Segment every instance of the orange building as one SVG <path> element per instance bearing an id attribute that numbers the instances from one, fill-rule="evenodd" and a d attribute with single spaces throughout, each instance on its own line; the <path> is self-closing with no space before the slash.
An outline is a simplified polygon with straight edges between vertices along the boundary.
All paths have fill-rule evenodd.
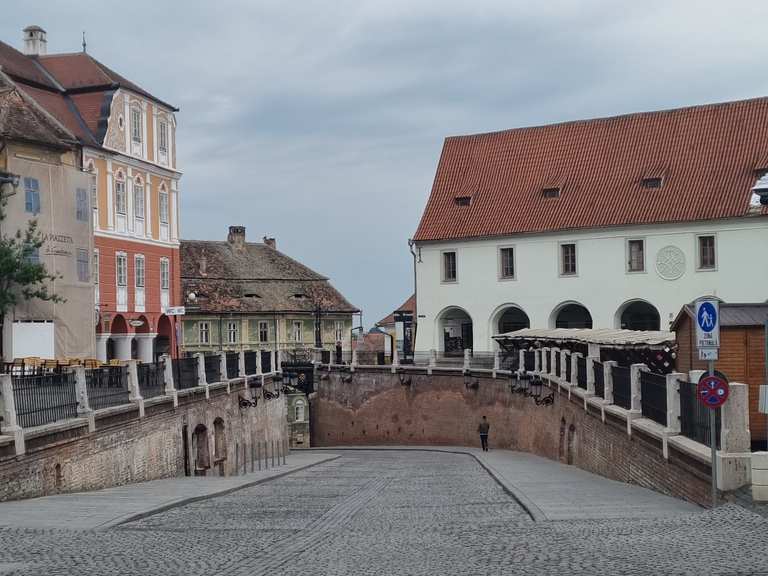
<path id="1" fill-rule="evenodd" d="M 80 167 L 90 175 L 90 197 L 94 223 L 95 247 L 94 259 L 96 354 L 100 360 L 137 358 L 146 362 L 165 352 L 175 355 L 176 345 L 175 318 L 166 315 L 167 307 L 179 305 L 180 297 L 179 235 L 179 172 L 176 165 L 175 108 L 103 65 L 86 52 L 48 55 L 46 33 L 41 27 L 31 26 L 23 31 L 24 54 L 0 42 L 0 67 L 28 94 L 77 137 L 81 145 Z"/>

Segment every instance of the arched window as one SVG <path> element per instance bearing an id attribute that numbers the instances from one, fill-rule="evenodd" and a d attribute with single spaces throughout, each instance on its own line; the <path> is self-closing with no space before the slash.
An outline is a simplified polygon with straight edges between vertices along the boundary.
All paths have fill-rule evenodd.
<path id="1" fill-rule="evenodd" d="M 117 213 L 123 215 L 127 214 L 127 200 L 125 184 L 125 178 L 122 170 L 118 170 L 115 175 L 114 189 L 115 193 L 115 209 Z"/>
<path id="2" fill-rule="evenodd" d="M 649 330 L 654 331 L 660 329 L 660 315 L 657 309 L 649 303 L 641 300 L 637 300 L 629 303 L 624 306 L 620 313 L 619 328 L 633 330 Z"/>
<path id="3" fill-rule="evenodd" d="M 141 220 L 145 219 L 145 192 L 143 179 L 139 176 L 137 176 L 134 181 L 133 187 L 134 209 L 135 218 Z"/>
<path id="4" fill-rule="evenodd" d="M 582 329 L 587 328 L 591 329 L 593 326 L 591 314 L 585 307 L 577 303 L 571 303 L 563 306 L 559 309 L 555 318 L 555 328 L 578 328 Z"/>
<path id="5" fill-rule="evenodd" d="M 305 405 L 302 400 L 298 400 L 295 404 L 295 421 L 302 422 L 305 420 Z"/>

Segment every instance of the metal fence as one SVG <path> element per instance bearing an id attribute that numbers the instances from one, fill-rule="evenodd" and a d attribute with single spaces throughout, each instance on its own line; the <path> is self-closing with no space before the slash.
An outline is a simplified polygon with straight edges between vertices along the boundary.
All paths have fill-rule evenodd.
<path id="1" fill-rule="evenodd" d="M 578 387 L 586 390 L 587 386 L 587 360 L 583 357 L 579 357 L 577 360 L 577 383 Z"/>
<path id="2" fill-rule="evenodd" d="M 650 372 L 640 371 L 641 397 L 641 409 L 644 416 L 664 426 L 667 426 L 667 407 L 666 376 Z"/>
<path id="3" fill-rule="evenodd" d="M 210 384 L 222 381 L 221 374 L 221 361 L 219 355 L 208 355 L 204 357 L 204 365 L 206 377 L 206 382 Z"/>
<path id="4" fill-rule="evenodd" d="M 565 358 L 565 368 L 566 380 L 572 384 L 574 382 L 570 382 L 572 374 L 572 358 L 571 354 L 567 354 Z"/>
<path id="5" fill-rule="evenodd" d="M 164 371 L 165 365 L 163 361 L 156 363 L 141 363 L 137 365 L 137 377 L 139 386 L 139 390 L 142 398 L 147 399 L 164 395 L 165 393 Z"/>
<path id="6" fill-rule="evenodd" d="M 630 368 L 621 366 L 612 366 L 614 404 L 628 410 L 631 408 L 631 372 Z"/>
<path id="7" fill-rule="evenodd" d="M 130 403 L 128 385 L 127 370 L 125 366 L 108 366 L 99 368 L 85 369 L 85 375 L 87 391 L 90 407 L 95 410 L 122 405 Z"/>
<path id="8" fill-rule="evenodd" d="M 475 351 L 473 350 L 470 355 L 470 368 L 476 369 L 493 370 L 495 359 L 495 353 L 491 352 Z"/>
<path id="9" fill-rule="evenodd" d="M 696 393 L 696 383 L 679 381 L 680 407 L 680 423 L 682 435 L 707 446 L 711 446 L 710 437 L 710 417 L 709 410 L 699 402 Z M 716 410 L 716 447 L 720 448 L 721 432 L 721 410 Z"/>
<path id="10" fill-rule="evenodd" d="M 531 350 L 526 350 L 524 353 L 524 357 L 525 369 L 529 371 L 533 371 L 535 364 L 535 351 Z"/>
<path id="11" fill-rule="evenodd" d="M 261 358 L 262 373 L 268 373 L 272 372 L 272 368 L 271 355 L 270 351 L 262 350 L 261 352 L 260 350 Z"/>
<path id="12" fill-rule="evenodd" d="M 18 424 L 24 428 L 38 426 L 61 420 L 77 417 L 77 398 L 75 382 L 75 376 L 73 372 L 56 373 L 16 376 L 11 377 Z"/>
<path id="13" fill-rule="evenodd" d="M 555 361 L 554 365 L 555 369 L 555 375 L 559 377 L 561 372 L 561 354 L 558 350 L 558 352 L 555 356 Z"/>
<path id="14" fill-rule="evenodd" d="M 257 355 L 260 352 L 254 351 L 245 351 L 244 354 L 245 371 L 247 375 L 252 375 L 257 373 Z"/>
<path id="15" fill-rule="evenodd" d="M 593 362 L 594 372 L 594 381 L 595 395 L 599 397 L 604 398 L 605 394 L 604 379 L 604 367 L 602 363 L 598 362 Z"/>
<path id="16" fill-rule="evenodd" d="M 239 377 L 239 352 L 230 352 L 226 354 L 226 363 L 227 379 L 233 379 Z"/>
<path id="17" fill-rule="evenodd" d="M 186 358 L 176 358 L 172 362 L 175 386 L 177 390 L 189 389 L 198 386 L 198 375 L 197 358 L 192 357 Z"/>

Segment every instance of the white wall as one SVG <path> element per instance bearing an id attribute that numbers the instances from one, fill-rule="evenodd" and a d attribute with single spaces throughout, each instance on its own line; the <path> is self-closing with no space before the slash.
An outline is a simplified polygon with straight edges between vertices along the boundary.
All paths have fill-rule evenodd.
<path id="1" fill-rule="evenodd" d="M 702 295 L 711 294 L 730 302 L 762 302 L 768 300 L 768 259 L 763 252 L 768 245 L 768 218 L 758 216 L 734 220 L 551 233 L 483 240 L 419 244 L 421 262 L 417 262 L 418 328 L 416 350 L 442 349 L 442 337 L 437 324 L 439 314 L 447 307 L 460 306 L 473 318 L 474 350 L 492 350 L 498 317 L 506 305 L 514 304 L 523 309 L 530 318 L 531 327 L 553 327 L 552 313 L 564 302 L 577 301 L 589 309 L 595 328 L 616 328 L 616 312 L 630 299 L 643 299 L 654 305 L 660 313 L 661 329 L 666 329 L 683 305 Z M 670 245 L 679 247 L 685 255 L 685 273 L 677 280 L 663 280 L 656 271 L 656 258 L 659 250 Z M 717 269 L 713 271 L 697 271 L 697 234 L 716 234 Z M 646 272 L 627 273 L 626 240 L 630 238 L 645 238 Z M 575 242 L 577 246 L 577 277 L 559 277 L 559 246 L 560 242 Z M 499 280 L 498 249 L 503 246 L 514 246 L 516 253 L 516 280 Z M 456 250 L 458 282 L 441 284 L 441 254 L 442 250 Z"/>

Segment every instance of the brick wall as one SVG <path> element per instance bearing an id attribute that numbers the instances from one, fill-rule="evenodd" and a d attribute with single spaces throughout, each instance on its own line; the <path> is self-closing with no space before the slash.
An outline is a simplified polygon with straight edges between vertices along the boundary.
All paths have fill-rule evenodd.
<path id="1" fill-rule="evenodd" d="M 709 502 L 709 471 L 707 467 L 672 449 L 668 461 L 663 458 L 660 442 L 637 431 L 628 437 L 624 420 L 602 422 L 600 413 L 587 413 L 580 399 L 569 400 L 566 393 L 556 394 L 553 406 L 536 406 L 532 399 L 509 393 L 508 379 L 477 378 L 477 390 L 466 389 L 462 375 L 434 374 L 395 375 L 382 371 L 357 370 L 349 383 L 342 381 L 351 374 L 323 373 L 311 398 L 312 443 L 316 446 L 352 445 L 429 445 L 433 444 L 479 446 L 477 426 L 483 414 L 491 421 L 490 446 L 528 452 L 572 464 L 606 477 L 652 488 L 661 492 L 704 504 Z M 410 386 L 402 386 L 400 378 L 411 381 Z"/>
<path id="2" fill-rule="evenodd" d="M 260 399 L 256 408 L 239 408 L 238 397 L 248 395 L 242 384 L 232 384 L 230 392 L 224 387 L 212 391 L 208 401 L 203 393 L 181 398 L 178 408 L 174 409 L 171 401 L 149 407 L 145 418 L 139 419 L 134 411 L 129 419 L 97 419 L 97 430 L 91 434 L 83 427 L 48 434 L 28 443 L 28 453 L 20 457 L 10 456 L 0 459 L 0 501 L 45 495 L 55 493 L 91 490 L 160 478 L 184 475 L 183 426 L 187 425 L 191 445 L 191 433 L 199 423 L 206 426 L 213 447 L 214 419 L 224 419 L 226 446 L 225 475 L 236 474 L 235 462 L 242 463 L 244 445 L 246 461 L 250 461 L 251 447 L 255 442 L 283 441 L 287 436 L 285 396 L 269 401 Z M 207 473 L 218 474 L 218 468 L 214 467 Z"/>

